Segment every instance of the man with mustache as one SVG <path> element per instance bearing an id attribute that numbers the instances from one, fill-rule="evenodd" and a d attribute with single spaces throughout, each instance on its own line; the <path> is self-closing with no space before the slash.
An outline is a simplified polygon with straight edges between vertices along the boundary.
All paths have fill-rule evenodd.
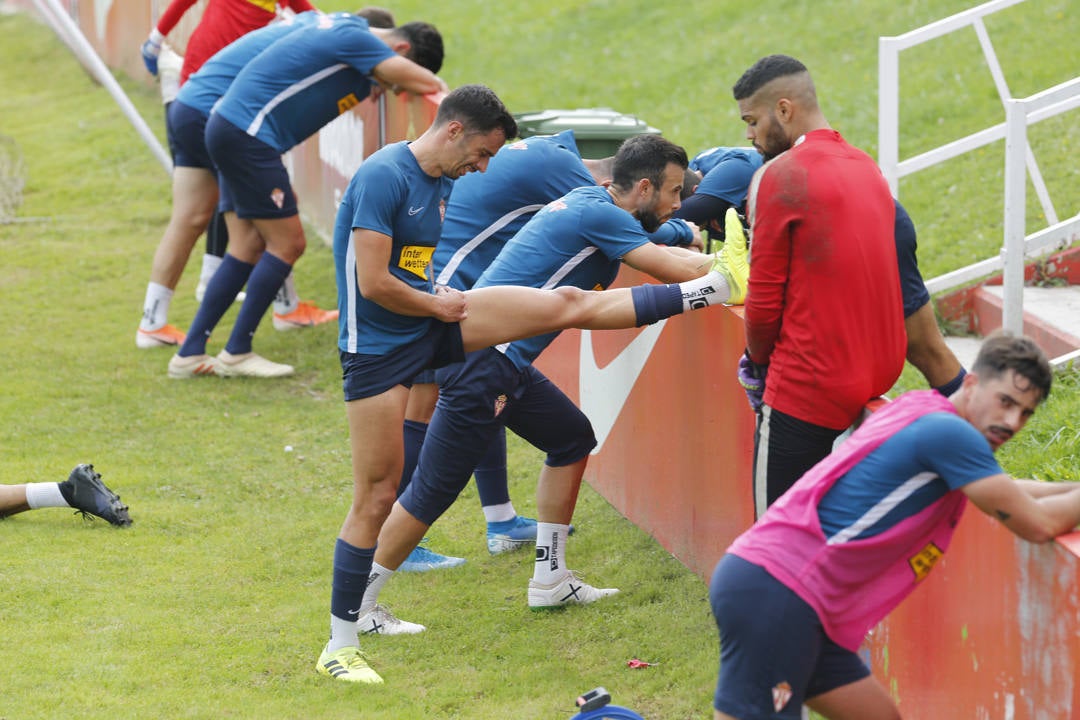
<path id="1" fill-rule="evenodd" d="M 899 713 L 887 690 L 874 678 L 856 652 L 868 631 L 914 590 L 944 554 L 968 500 L 1023 539 L 1041 544 L 1080 524 L 1080 484 L 1013 479 L 998 465 L 993 453 L 1024 426 L 1051 391 L 1052 373 L 1044 353 L 1028 338 L 999 333 L 987 338 L 959 390 L 948 398 L 933 390 L 912 391 L 877 411 L 838 449 L 812 468 L 749 529 L 734 541 L 718 564 L 710 585 L 710 600 L 720 634 L 721 664 L 714 704 L 716 720 L 760 718 L 798 718 L 803 704 L 826 718 L 899 719 Z"/>

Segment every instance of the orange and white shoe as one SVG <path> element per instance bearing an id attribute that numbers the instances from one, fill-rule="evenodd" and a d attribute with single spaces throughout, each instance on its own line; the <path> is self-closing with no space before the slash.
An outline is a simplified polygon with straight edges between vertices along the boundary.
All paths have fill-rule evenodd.
<path id="1" fill-rule="evenodd" d="M 141 349 L 147 349 L 166 346 L 179 346 L 184 342 L 186 337 L 185 333 L 169 323 L 157 329 L 149 331 L 138 328 L 135 340 L 137 347 Z"/>
<path id="2" fill-rule="evenodd" d="M 310 327 L 338 320 L 339 310 L 322 310 L 312 303 L 301 301 L 293 312 L 286 314 L 273 313 L 273 327 L 281 332 L 306 327 Z"/>
<path id="3" fill-rule="evenodd" d="M 175 379 L 186 379 L 203 376 L 211 376 L 222 375 L 219 371 L 219 361 L 214 357 L 206 354 L 183 357 L 174 354 L 168 365 L 168 377 Z"/>

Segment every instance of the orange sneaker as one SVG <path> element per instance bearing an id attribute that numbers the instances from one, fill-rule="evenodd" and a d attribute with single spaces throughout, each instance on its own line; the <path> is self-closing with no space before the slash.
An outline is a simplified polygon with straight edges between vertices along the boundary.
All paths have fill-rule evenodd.
<path id="1" fill-rule="evenodd" d="M 136 336 L 136 346 L 141 349 L 146 349 L 167 346 L 177 346 L 182 344 L 186 337 L 185 333 L 172 325 L 167 324 L 153 331 L 148 331 L 138 328 Z"/>
<path id="2" fill-rule="evenodd" d="M 322 310 L 312 303 L 301 301 L 293 312 L 286 314 L 273 313 L 273 327 L 281 332 L 304 327 L 309 327 L 338 320 L 339 310 Z"/>

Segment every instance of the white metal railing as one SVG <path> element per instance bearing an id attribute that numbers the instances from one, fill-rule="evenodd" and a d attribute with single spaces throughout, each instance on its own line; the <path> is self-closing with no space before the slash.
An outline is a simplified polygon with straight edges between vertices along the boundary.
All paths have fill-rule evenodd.
<path id="1" fill-rule="evenodd" d="M 1022 330 L 1022 297 L 1024 260 L 1066 245 L 1080 233 L 1080 216 L 1059 220 L 1034 155 L 1027 141 L 1027 126 L 1080 107 L 1080 77 L 1022 99 L 1013 98 L 983 21 L 984 17 L 1020 3 L 1025 0 L 994 0 L 899 36 L 879 38 L 879 164 L 894 195 L 898 196 L 898 179 L 1000 140 L 1005 139 L 1004 238 L 1000 254 L 930 280 L 926 284 L 932 294 L 947 290 L 1002 269 L 1005 288 L 1003 326 L 1014 331 Z M 1006 113 L 1006 121 L 904 160 L 899 158 L 899 55 L 901 51 L 968 27 L 973 28 Z M 1029 176 L 1049 226 L 1028 236 L 1025 227 L 1026 203 L 1026 181 Z"/>

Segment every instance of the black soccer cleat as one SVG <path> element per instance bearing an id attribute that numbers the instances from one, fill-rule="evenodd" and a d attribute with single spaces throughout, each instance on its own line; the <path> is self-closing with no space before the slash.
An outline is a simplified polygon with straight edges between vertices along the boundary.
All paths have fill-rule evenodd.
<path id="1" fill-rule="evenodd" d="M 101 480 L 101 475 L 95 472 L 91 464 L 80 464 L 72 470 L 66 483 L 70 492 L 69 503 L 88 520 L 92 516 L 100 517 L 115 526 L 124 527 L 132 524 L 127 505 L 122 503 L 119 496 L 108 488 Z"/>

